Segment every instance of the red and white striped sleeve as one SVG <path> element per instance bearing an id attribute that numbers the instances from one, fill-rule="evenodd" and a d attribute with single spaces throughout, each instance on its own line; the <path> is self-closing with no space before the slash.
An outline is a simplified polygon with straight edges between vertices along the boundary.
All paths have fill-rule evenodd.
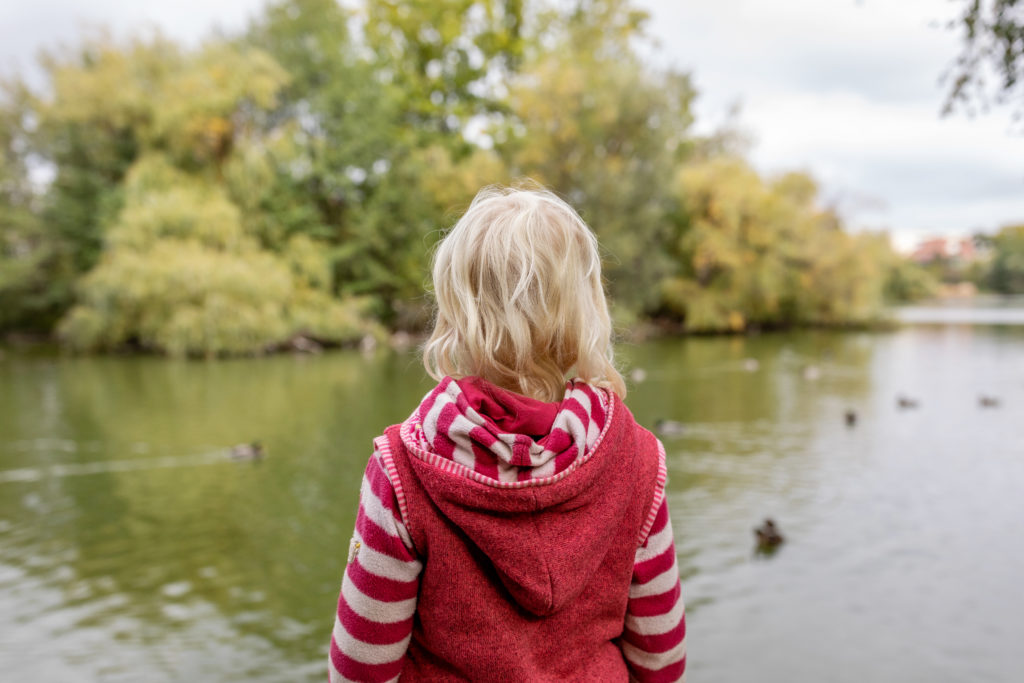
<path id="1" fill-rule="evenodd" d="M 411 636 L 422 564 L 416 556 L 409 534 L 402 520 L 394 487 L 388 476 L 379 451 L 375 450 L 367 466 L 362 482 L 355 531 L 344 576 L 330 645 L 329 682 L 354 681 L 378 682 L 396 680 L 400 674 Z"/>
<path id="2" fill-rule="evenodd" d="M 662 498 L 649 534 L 636 553 L 623 636 L 620 643 L 632 680 L 655 683 L 685 680 L 686 655 L 684 602 L 681 597 L 681 589 L 672 528 L 667 502 Z"/>

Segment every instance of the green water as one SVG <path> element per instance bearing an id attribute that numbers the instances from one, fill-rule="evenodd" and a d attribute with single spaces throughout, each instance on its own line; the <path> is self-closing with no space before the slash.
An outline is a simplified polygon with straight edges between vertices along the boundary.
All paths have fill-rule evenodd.
<path id="1" fill-rule="evenodd" d="M 664 341 L 620 348 L 625 361 L 646 371 L 646 381 L 632 384 L 628 404 L 643 424 L 670 417 L 688 425 L 683 436 L 666 440 L 670 472 L 669 492 L 688 614 L 691 681 L 1019 681 L 1016 646 L 1024 636 L 1024 536 L 1024 327 L 919 326 L 884 335 L 816 333 Z M 358 483 L 374 437 L 384 425 L 404 419 L 430 386 L 412 355 L 342 353 L 206 363 L 146 358 L 75 358 L 4 351 L 0 362 L 0 679 L 15 681 L 322 681 L 333 612 L 357 503 Z M 767 515 L 775 517 L 789 541 L 770 559 L 754 556 L 751 528 Z M 257 439 L 269 453 L 263 462 L 232 462 L 225 449 Z M 919 409 L 899 411 L 894 401 L 900 392 L 920 399 Z M 1000 396 L 1000 408 L 979 408 L 980 393 Z M 842 415 L 850 407 L 858 412 L 858 425 L 847 428 Z"/>

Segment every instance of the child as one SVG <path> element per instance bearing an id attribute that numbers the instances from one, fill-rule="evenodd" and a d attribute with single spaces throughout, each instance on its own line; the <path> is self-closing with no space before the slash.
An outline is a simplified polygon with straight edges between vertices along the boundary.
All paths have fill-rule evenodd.
<path id="1" fill-rule="evenodd" d="M 362 483 L 361 499 L 330 647 L 330 681 L 443 680 L 498 681 L 676 681 L 685 670 L 685 627 L 671 523 L 664 498 L 665 450 L 650 432 L 638 426 L 622 402 L 626 386 L 612 364 L 611 326 L 603 290 L 597 239 L 573 209 L 548 191 L 485 188 L 439 246 L 432 266 L 438 318 L 423 355 L 427 371 L 439 382 L 407 420 L 378 437 Z"/>

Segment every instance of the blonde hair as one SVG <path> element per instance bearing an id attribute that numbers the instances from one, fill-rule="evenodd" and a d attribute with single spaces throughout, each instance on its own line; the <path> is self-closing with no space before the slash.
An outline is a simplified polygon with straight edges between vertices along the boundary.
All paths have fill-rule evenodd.
<path id="1" fill-rule="evenodd" d="M 422 352 L 425 368 L 434 379 L 475 375 L 507 389 L 547 401 L 562 399 L 568 371 L 588 382 L 606 387 L 624 398 L 626 391 L 624 381 L 614 366 L 610 316 L 602 284 L 600 257 L 596 237 L 572 207 L 547 190 L 487 187 L 479 192 L 468 209 L 437 246 L 432 271 L 437 311 L 434 329 Z"/>

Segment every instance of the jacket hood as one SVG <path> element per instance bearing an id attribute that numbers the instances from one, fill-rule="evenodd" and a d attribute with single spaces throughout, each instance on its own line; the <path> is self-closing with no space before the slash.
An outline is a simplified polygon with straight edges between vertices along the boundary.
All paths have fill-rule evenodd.
<path id="1" fill-rule="evenodd" d="M 577 380 L 568 383 L 562 401 L 548 403 L 503 389 L 475 376 L 457 380 L 446 378 L 426 396 L 410 419 L 420 429 L 413 429 L 417 439 L 414 445 L 465 466 L 478 474 L 478 479 L 505 483 L 546 478 L 559 474 L 594 447 L 606 420 L 608 396 L 605 391 Z"/>
<path id="2" fill-rule="evenodd" d="M 606 555 L 621 519 L 594 502 L 602 493 L 590 478 L 600 475 L 596 466 L 584 467 L 598 450 L 611 423 L 616 399 L 605 390 L 577 380 L 567 383 L 563 400 L 547 403 L 505 390 L 474 376 L 456 380 L 446 377 L 423 401 L 401 428 L 401 441 L 420 464 L 415 470 L 420 482 L 443 516 L 458 527 L 487 558 L 514 599 L 529 612 L 540 615 L 552 613 L 579 594 Z M 544 523 L 547 515 L 570 516 L 580 524 L 567 539 L 562 526 Z"/>

